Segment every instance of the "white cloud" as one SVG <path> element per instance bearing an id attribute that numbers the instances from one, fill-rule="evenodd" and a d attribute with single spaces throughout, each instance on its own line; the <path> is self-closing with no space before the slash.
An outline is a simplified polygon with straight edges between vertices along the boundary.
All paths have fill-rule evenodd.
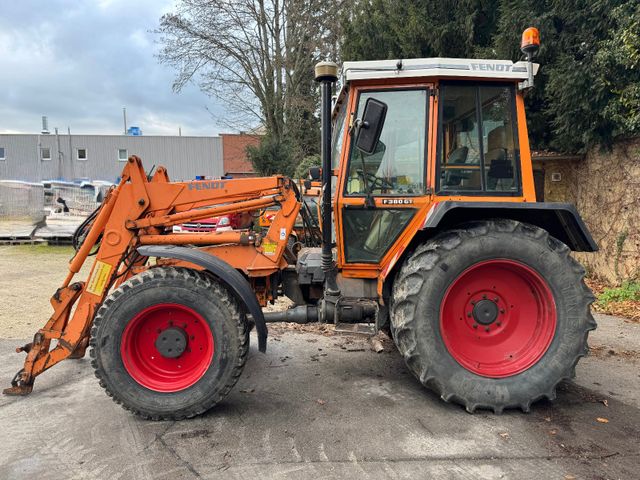
<path id="1" fill-rule="evenodd" d="M 123 0 L 78 1 L 58 0 L 43 2 L 36 0 L 22 0 L 18 2 L 4 2 L 0 19 L 0 132 L 39 132 L 41 115 L 49 115 L 49 125 L 64 130 L 69 126 L 77 133 L 119 133 L 122 129 L 122 107 L 126 106 L 130 125 L 139 125 L 146 134 L 177 134 L 180 125 L 184 134 L 199 135 L 213 135 L 222 130 L 207 109 L 222 117 L 224 110 L 216 101 L 204 95 L 194 86 L 188 86 L 179 94 L 172 93 L 171 87 L 174 72 L 158 62 L 154 55 L 157 50 L 151 30 L 157 27 L 160 16 L 173 8 L 173 1 L 141 0 L 134 2 Z"/>

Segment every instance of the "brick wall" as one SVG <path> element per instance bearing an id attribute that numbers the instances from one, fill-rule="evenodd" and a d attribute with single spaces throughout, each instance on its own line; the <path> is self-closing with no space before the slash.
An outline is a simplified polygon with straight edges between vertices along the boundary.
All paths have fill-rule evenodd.
<path id="1" fill-rule="evenodd" d="M 246 150 L 247 146 L 254 146 L 259 143 L 261 136 L 241 133 L 239 134 L 221 134 L 222 139 L 223 157 L 223 171 L 227 174 L 237 177 L 248 176 L 255 176 L 252 166 L 246 155 Z"/>

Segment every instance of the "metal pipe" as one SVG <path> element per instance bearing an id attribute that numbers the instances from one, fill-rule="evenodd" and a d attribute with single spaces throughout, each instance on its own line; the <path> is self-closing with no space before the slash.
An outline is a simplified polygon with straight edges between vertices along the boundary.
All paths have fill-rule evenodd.
<path id="1" fill-rule="evenodd" d="M 170 226 L 188 221 L 217 216 L 230 213 L 236 213 L 263 208 L 276 204 L 276 200 L 272 197 L 268 198 L 249 200 L 211 208 L 188 210 L 180 213 L 165 215 L 158 217 L 149 217 L 138 220 L 128 221 L 126 227 L 132 229 L 139 228 L 145 228 L 151 226 Z"/>
<path id="2" fill-rule="evenodd" d="M 339 291 L 336 281 L 332 249 L 332 190 L 331 185 L 332 175 L 331 142 L 331 111 L 332 105 L 331 96 L 333 83 L 337 80 L 338 66 L 332 62 L 320 62 L 315 67 L 315 80 L 320 82 L 321 92 L 321 143 L 322 177 L 322 267 L 326 279 L 325 288 L 330 295 L 337 295 Z"/>
<path id="3" fill-rule="evenodd" d="M 228 244 L 233 244 L 248 245 L 255 240 L 255 236 L 242 232 L 211 232 L 209 233 L 181 233 L 161 235 L 142 235 L 138 237 L 141 245 L 174 245 L 197 244 L 201 245 Z"/>
<path id="4" fill-rule="evenodd" d="M 265 321 L 269 323 L 280 322 L 287 322 L 304 324 L 318 321 L 318 310 L 316 306 L 304 305 L 302 306 L 298 306 L 284 311 L 274 312 L 264 312 Z"/>

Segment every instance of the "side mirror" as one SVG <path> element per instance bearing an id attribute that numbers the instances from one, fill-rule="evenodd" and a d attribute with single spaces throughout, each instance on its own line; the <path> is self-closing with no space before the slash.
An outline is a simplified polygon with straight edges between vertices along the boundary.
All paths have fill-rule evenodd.
<path id="1" fill-rule="evenodd" d="M 362 118 L 356 121 L 356 128 L 355 145 L 358 149 L 367 154 L 371 154 L 375 152 L 385 121 L 387 110 L 387 104 L 374 98 L 369 98 L 366 102 Z"/>
<path id="2" fill-rule="evenodd" d="M 311 167 L 309 170 L 309 175 L 312 181 L 319 181 L 321 178 L 321 167 Z"/>

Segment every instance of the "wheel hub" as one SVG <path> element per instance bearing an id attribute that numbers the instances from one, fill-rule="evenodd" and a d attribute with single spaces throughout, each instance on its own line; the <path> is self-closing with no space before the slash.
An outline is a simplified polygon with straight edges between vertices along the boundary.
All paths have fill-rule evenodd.
<path id="1" fill-rule="evenodd" d="M 129 321 L 123 332 L 120 348 L 122 361 L 126 370 L 135 381 L 148 389 L 160 392 L 177 392 L 185 389 L 196 383 L 205 373 L 213 361 L 215 349 L 215 339 L 207 321 L 194 309 L 188 306 L 174 303 L 154 304 L 143 309 Z"/>
<path id="2" fill-rule="evenodd" d="M 552 341 L 556 327 L 556 311 L 554 297 L 547 283 L 537 272 L 525 264 L 510 259 L 494 259 L 480 262 L 461 272 L 444 294 L 441 305 L 440 328 L 443 340 L 451 356 L 462 366 L 473 373 L 490 378 L 502 378 L 516 375 L 534 365 L 545 353 Z"/>
<path id="3" fill-rule="evenodd" d="M 493 300 L 484 299 L 477 302 L 473 308 L 472 313 L 474 320 L 480 324 L 485 325 L 489 325 L 496 321 L 499 311 L 497 304 Z"/>
<path id="4" fill-rule="evenodd" d="M 186 350 L 188 337 L 186 333 L 183 329 L 175 327 L 170 327 L 160 333 L 155 342 L 156 348 L 161 355 L 166 358 L 177 358 Z"/>

